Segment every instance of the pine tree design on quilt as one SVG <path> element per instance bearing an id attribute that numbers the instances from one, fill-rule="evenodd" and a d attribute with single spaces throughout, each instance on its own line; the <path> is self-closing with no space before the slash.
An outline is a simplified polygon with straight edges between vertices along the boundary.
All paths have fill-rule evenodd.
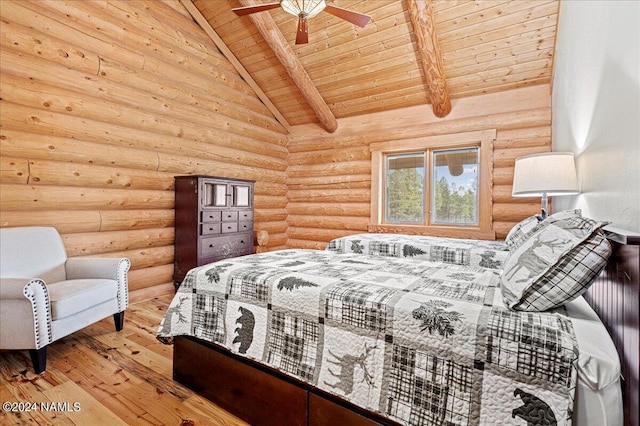
<path id="1" fill-rule="evenodd" d="M 287 289 L 285 290 L 293 291 L 294 289 L 298 289 L 302 287 L 318 287 L 318 284 L 308 281 L 295 277 L 288 277 L 281 279 L 276 288 L 279 290 Z"/>
<path id="2" fill-rule="evenodd" d="M 419 248 L 408 244 L 403 246 L 403 256 L 406 257 L 411 257 L 419 255 L 423 255 L 427 253 L 426 252 Z"/>
<path id="3" fill-rule="evenodd" d="M 445 301 L 435 300 L 430 300 L 426 302 L 422 302 L 420 307 L 413 310 L 412 313 L 413 318 L 421 321 L 421 331 L 427 330 L 432 335 L 436 330 L 442 337 L 448 337 L 455 334 L 455 322 L 462 322 L 463 314 L 455 311 L 445 311 L 445 309 L 454 305 Z"/>
<path id="4" fill-rule="evenodd" d="M 218 283 L 220 280 L 220 273 L 222 273 L 225 271 L 227 267 L 231 266 L 231 264 L 230 263 L 226 263 L 221 265 L 215 266 L 212 268 L 206 271 L 205 273 L 208 278 L 209 283 L 214 283 L 212 282 Z"/>

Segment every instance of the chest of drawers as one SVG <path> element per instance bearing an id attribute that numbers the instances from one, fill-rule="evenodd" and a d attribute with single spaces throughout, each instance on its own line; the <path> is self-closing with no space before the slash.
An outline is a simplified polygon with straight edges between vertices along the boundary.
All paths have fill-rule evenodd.
<path id="1" fill-rule="evenodd" d="M 216 176 L 175 176 L 175 234 L 174 281 L 177 287 L 182 281 L 187 272 L 194 267 L 220 260 L 253 253 L 253 207 L 254 181 L 227 179 Z"/>

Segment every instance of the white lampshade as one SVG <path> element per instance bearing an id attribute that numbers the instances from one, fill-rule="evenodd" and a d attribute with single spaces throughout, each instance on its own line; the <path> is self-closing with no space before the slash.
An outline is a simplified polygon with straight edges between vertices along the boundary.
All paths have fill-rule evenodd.
<path id="1" fill-rule="evenodd" d="M 298 17 L 302 14 L 304 18 L 311 18 L 321 12 L 325 8 L 326 4 L 326 0 L 281 0 L 280 5 L 286 12 Z"/>
<path id="2" fill-rule="evenodd" d="M 573 153 L 567 152 L 551 152 L 516 158 L 512 193 L 513 197 L 532 197 L 546 195 L 552 196 L 578 194 L 579 190 Z"/>

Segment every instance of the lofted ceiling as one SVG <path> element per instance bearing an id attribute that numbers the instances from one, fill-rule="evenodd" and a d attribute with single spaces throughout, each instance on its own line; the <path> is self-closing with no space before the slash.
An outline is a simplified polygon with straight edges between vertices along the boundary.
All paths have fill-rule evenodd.
<path id="1" fill-rule="evenodd" d="M 328 108 L 326 114 L 339 118 L 430 103 L 444 94 L 435 92 L 431 83 L 439 77 L 443 78 L 445 94 L 452 99 L 507 90 L 551 82 L 559 4 L 558 0 L 499 1 L 495 0 L 429 0 L 425 35 L 433 37 L 433 46 L 427 48 L 431 62 L 441 61 L 440 68 L 425 68 L 425 47 L 416 31 L 422 31 L 409 11 L 424 0 L 329 0 L 333 5 L 370 15 L 372 19 L 363 29 L 324 12 L 309 20 L 309 44 L 295 45 L 297 18 L 278 8 L 239 18 L 231 9 L 245 5 L 266 3 L 271 0 L 182 0 L 203 28 L 208 25 L 218 39 L 237 59 L 272 110 L 285 127 L 313 123 L 325 124 L 323 113 L 305 91 L 316 92 L 316 101 Z M 280 52 L 265 40 L 259 26 L 287 41 Z M 303 84 L 293 73 L 307 73 Z M 323 126 L 333 132 L 330 124 Z"/>

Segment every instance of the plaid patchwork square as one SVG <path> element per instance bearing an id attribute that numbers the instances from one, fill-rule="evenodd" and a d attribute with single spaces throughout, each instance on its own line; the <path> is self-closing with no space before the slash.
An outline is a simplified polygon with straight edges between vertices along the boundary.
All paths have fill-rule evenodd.
<path id="1" fill-rule="evenodd" d="M 205 294 L 195 294 L 194 303 L 192 313 L 192 327 L 195 336 L 209 341 L 224 342 L 225 338 L 224 315 L 225 300 L 217 298 L 213 295 Z"/>
<path id="2" fill-rule="evenodd" d="M 487 287 L 476 283 L 454 282 L 449 282 L 439 279 L 426 279 L 415 284 L 411 289 L 411 291 L 422 294 L 439 297 L 467 301 L 467 302 L 482 303 L 485 297 Z"/>
<path id="3" fill-rule="evenodd" d="M 395 289 L 351 282 L 343 282 L 334 286 L 327 292 L 325 300 L 325 318 L 360 328 L 378 331 L 385 331 L 390 308 L 387 303 L 397 291 Z"/>
<path id="4" fill-rule="evenodd" d="M 430 260 L 436 262 L 441 262 L 460 265 L 470 265 L 470 259 L 471 257 L 468 249 L 458 248 L 454 248 L 443 246 L 435 246 L 431 248 L 430 255 Z"/>
<path id="5" fill-rule="evenodd" d="M 283 274 L 283 272 L 266 267 L 261 267 L 257 266 L 252 268 L 240 269 L 230 274 L 227 284 L 227 294 L 252 299 L 263 302 L 268 301 L 270 284 L 272 280 Z"/>
<path id="6" fill-rule="evenodd" d="M 492 308 L 487 325 L 488 340 L 487 345 L 487 363 L 494 364 L 520 372 L 520 373 L 570 387 L 572 383 L 572 372 L 575 355 L 573 334 L 563 330 L 572 328 L 570 320 L 554 314 L 542 315 L 535 315 L 496 308 Z"/>
<path id="7" fill-rule="evenodd" d="M 302 379 L 309 381 L 313 380 L 315 374 L 320 328 L 318 324 L 310 320 L 289 315 L 282 312 L 273 312 L 271 319 L 271 331 L 268 346 L 269 350 L 267 361 L 270 365 L 287 372 Z"/>
<path id="8" fill-rule="evenodd" d="M 388 396 L 386 406 L 386 413 L 394 418 L 412 425 L 469 424 L 470 412 L 472 394 L 472 366 L 467 366 L 410 348 L 394 344 Z"/>
<path id="9" fill-rule="evenodd" d="M 402 257 L 401 245 L 392 242 L 374 241 L 369 242 L 369 247 L 368 254 L 371 255 L 384 256 L 391 257 Z"/>

